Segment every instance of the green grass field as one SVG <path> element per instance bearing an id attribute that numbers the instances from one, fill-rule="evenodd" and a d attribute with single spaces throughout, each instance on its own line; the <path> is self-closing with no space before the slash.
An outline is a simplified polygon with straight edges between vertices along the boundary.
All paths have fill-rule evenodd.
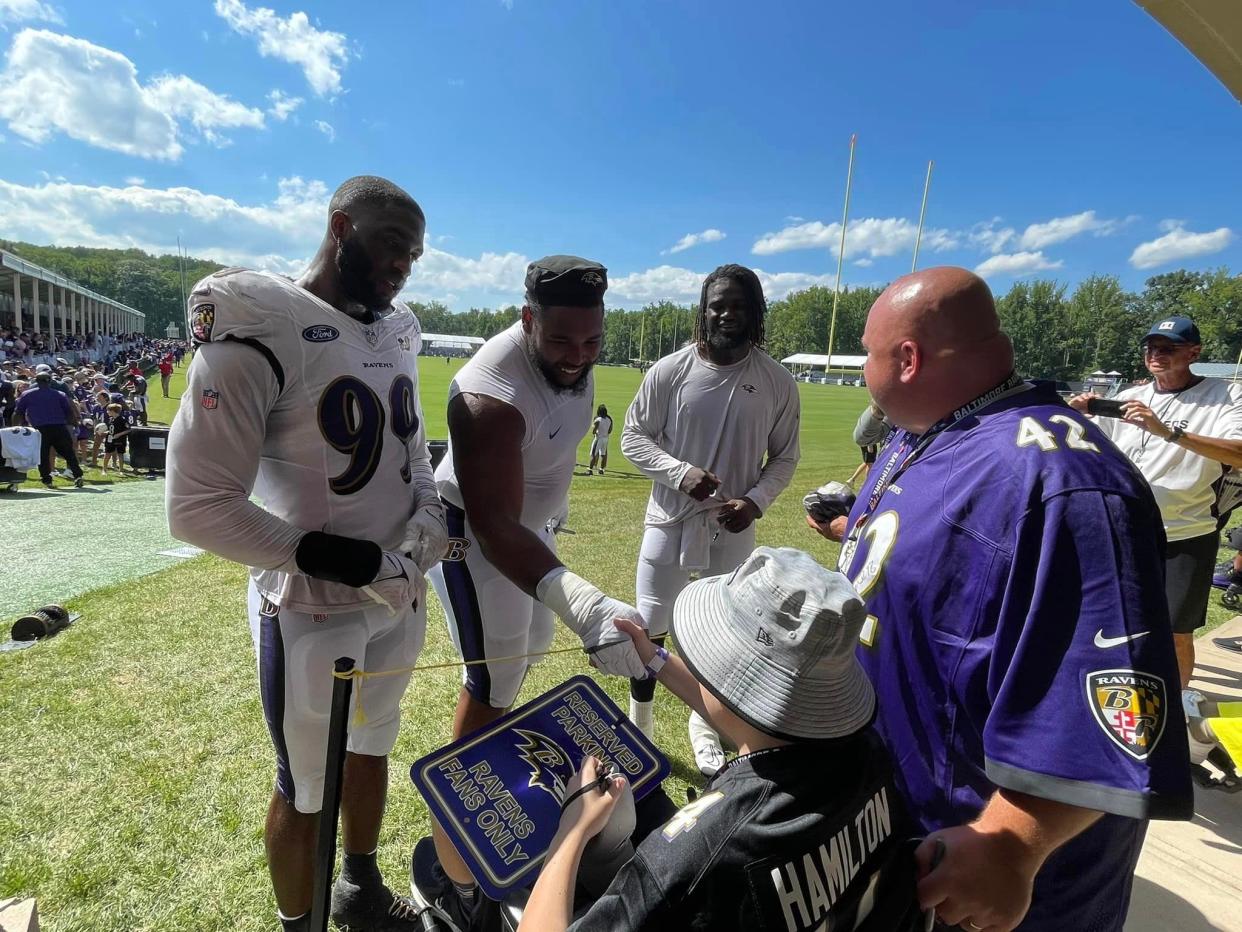
<path id="1" fill-rule="evenodd" d="M 0 772 L 0 896 L 37 896 L 44 928 L 52 932 L 266 930 L 276 927 L 263 853 L 261 828 L 273 778 L 272 754 L 258 699 L 244 605 L 244 569 L 206 555 L 152 575 L 90 593 L 69 605 L 84 615 L 76 627 L 31 650 L 0 655 L 0 723 L 4 736 Z M 619 455 L 619 428 L 612 439 L 612 475 L 574 478 L 569 524 L 576 533 L 559 538 L 561 556 L 570 567 L 620 599 L 632 600 L 643 510 L 649 487 Z M 758 525 L 759 543 L 803 547 L 827 565 L 835 565 L 836 548 L 805 528 L 800 495 L 830 478 L 846 479 L 859 460 L 849 430 L 868 398 L 862 389 L 802 385 L 802 460 L 793 484 Z M 409 849 L 427 829 L 427 813 L 407 776 L 410 763 L 446 742 L 460 678 L 456 668 L 417 673 L 404 699 L 402 733 L 391 759 L 389 810 L 380 849 L 381 866 L 395 888 L 404 890 Z M 668 792 L 677 800 L 698 780 L 685 732 L 685 709 L 665 691 L 657 692 L 657 739 L 674 764 Z M 461 361 L 421 359 L 422 391 L 430 438 L 445 437 L 444 408 L 449 380 Z M 596 403 L 607 404 L 618 425 L 641 377 L 636 370 L 607 368 L 598 371 Z M 527 678 L 520 703 L 578 673 L 591 672 L 579 653 L 550 656 Z M 441 610 L 432 598 L 424 663 L 452 660 Z M 177 401 L 155 397 L 150 419 L 169 423 Z M 601 677 L 607 691 L 624 707 L 625 683 Z M 577 640 L 562 627 L 554 647 L 573 647 Z M 1228 614 L 1214 604 L 1211 617 L 1216 624 Z M 174 379 L 175 396 L 183 389 L 184 369 Z"/>

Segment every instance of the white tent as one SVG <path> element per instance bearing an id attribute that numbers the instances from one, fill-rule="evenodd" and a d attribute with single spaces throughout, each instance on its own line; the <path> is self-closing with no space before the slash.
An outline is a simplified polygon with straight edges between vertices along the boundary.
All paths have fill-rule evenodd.
<path id="1" fill-rule="evenodd" d="M 834 354 L 830 357 L 824 354 L 797 353 L 780 360 L 784 365 L 792 365 L 841 369 L 861 369 L 867 359 L 866 355 L 846 355 Z"/>

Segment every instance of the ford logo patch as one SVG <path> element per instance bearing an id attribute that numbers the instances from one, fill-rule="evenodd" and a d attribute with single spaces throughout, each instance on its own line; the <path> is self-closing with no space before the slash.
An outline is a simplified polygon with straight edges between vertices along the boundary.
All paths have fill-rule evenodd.
<path id="1" fill-rule="evenodd" d="M 336 328 L 329 325 L 315 325 L 305 328 L 302 332 L 302 336 L 306 341 L 318 343 L 327 342 L 337 339 L 339 336 L 339 332 Z"/>

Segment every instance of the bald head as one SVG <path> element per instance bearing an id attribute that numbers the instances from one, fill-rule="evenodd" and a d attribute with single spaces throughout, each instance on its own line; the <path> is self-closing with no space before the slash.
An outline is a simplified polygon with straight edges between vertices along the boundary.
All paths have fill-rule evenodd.
<path id="1" fill-rule="evenodd" d="M 939 266 L 898 278 L 881 294 L 870 311 L 862 340 L 869 354 L 866 372 L 867 383 L 878 405 L 900 426 L 922 431 L 948 413 L 1002 381 L 1013 368 L 1012 344 L 1001 329 L 991 292 L 983 279 L 965 269 Z"/>

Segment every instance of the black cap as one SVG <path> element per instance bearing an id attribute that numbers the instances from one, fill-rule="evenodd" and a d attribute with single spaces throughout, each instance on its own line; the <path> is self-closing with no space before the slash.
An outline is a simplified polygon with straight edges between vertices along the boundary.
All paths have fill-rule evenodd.
<path id="1" fill-rule="evenodd" d="M 576 256 L 555 255 L 536 260 L 528 266 L 525 282 L 525 289 L 528 296 L 541 306 L 594 307 L 602 304 L 607 285 L 607 269 L 599 263 Z"/>
<path id="2" fill-rule="evenodd" d="M 1154 324 L 1146 335 L 1142 338 L 1141 343 L 1145 343 L 1150 338 L 1159 336 L 1164 337 L 1175 343 L 1198 345 L 1202 343 L 1198 328 L 1190 318 L 1183 316 L 1171 316 Z"/>

